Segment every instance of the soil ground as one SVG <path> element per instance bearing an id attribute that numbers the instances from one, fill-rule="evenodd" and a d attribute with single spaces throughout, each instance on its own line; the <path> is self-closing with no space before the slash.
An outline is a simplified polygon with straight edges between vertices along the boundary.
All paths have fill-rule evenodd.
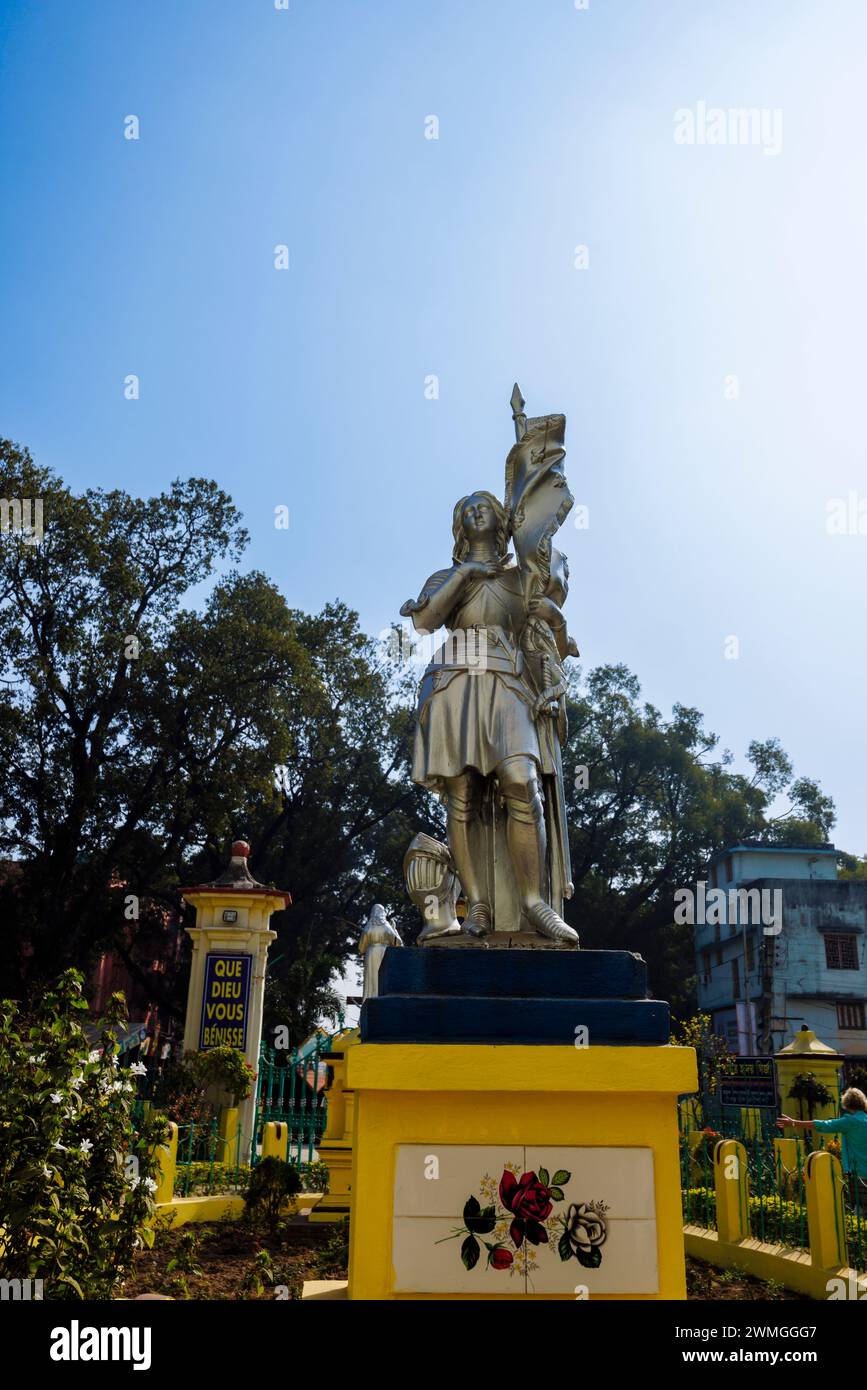
<path id="1" fill-rule="evenodd" d="M 132 1275 L 125 1284 L 122 1296 L 132 1298 L 145 1293 L 159 1293 L 179 1300 L 300 1299 L 303 1282 L 308 1279 L 346 1279 L 346 1228 L 333 1225 L 311 1225 L 303 1220 L 286 1224 L 275 1237 L 253 1231 L 241 1221 L 186 1226 L 176 1231 L 158 1231 L 153 1249 L 138 1253 Z M 687 1258 L 687 1287 L 689 1300 L 732 1301 L 788 1300 L 804 1301 L 800 1296 L 778 1285 L 765 1283 L 732 1271 L 723 1271 Z"/>

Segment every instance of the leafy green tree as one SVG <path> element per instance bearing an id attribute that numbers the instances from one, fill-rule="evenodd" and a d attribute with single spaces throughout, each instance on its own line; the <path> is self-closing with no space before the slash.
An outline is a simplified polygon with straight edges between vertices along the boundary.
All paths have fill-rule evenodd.
<path id="1" fill-rule="evenodd" d="M 570 737 L 563 754 L 575 894 L 565 913 L 588 947 L 638 950 L 647 958 L 653 992 L 670 1000 L 676 1015 L 684 1017 L 694 1010 L 693 927 L 673 924 L 674 891 L 697 882 L 710 856 L 724 846 L 744 840 L 783 843 L 824 843 L 835 819 L 833 804 L 813 780 L 794 777 L 790 762 L 776 739 L 752 743 L 747 751 L 753 775 L 733 772 L 728 751 L 714 757 L 718 737 L 705 729 L 700 711 L 676 704 L 668 720 L 652 704 L 640 702 L 640 682 L 623 665 L 596 668 L 583 681 L 574 678 L 568 703 Z M 789 804 L 778 810 L 783 795 Z"/>
<path id="2" fill-rule="evenodd" d="M 211 481 L 191 479 L 148 501 L 92 488 L 79 497 L 10 441 L 0 441 L 0 496 L 43 499 L 44 535 L 39 545 L 11 532 L 0 534 L 0 639 L 3 655 L 0 713 L 0 856 L 7 857 L 0 892 L 7 942 L 0 969 L 7 993 L 36 988 L 70 963 L 86 968 L 109 946 L 177 1013 L 186 972 L 160 982 L 142 968 L 159 953 L 167 911 L 179 908 L 178 887 L 212 877 L 225 866 L 227 845 L 241 832 L 254 841 L 253 873 L 292 891 L 295 906 L 277 919 L 274 981 L 299 1041 L 334 1001 L 330 979 L 355 946 L 358 920 L 376 897 L 392 903 L 401 890 L 400 860 L 415 829 L 432 823 L 426 797 L 406 777 L 410 702 L 387 657 L 359 630 L 357 615 L 337 602 L 316 617 L 292 610 L 266 576 L 226 571 L 202 599 L 203 584 L 238 559 L 246 540 L 238 511 Z"/>

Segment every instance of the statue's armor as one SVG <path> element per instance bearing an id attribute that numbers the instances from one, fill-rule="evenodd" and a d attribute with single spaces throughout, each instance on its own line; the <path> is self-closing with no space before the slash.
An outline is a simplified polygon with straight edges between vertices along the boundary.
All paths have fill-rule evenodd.
<path id="1" fill-rule="evenodd" d="M 525 660 L 518 641 L 526 616 L 519 571 L 515 566 L 490 579 L 475 581 L 446 621 L 451 633 L 429 664 L 420 686 L 412 775 L 415 782 L 439 790 L 445 778 L 456 776 L 469 767 L 488 777 L 505 759 L 521 754 L 540 762 L 539 741 L 531 707 L 536 694 L 529 684 Z M 422 593 L 433 594 L 452 570 L 431 577 Z"/>

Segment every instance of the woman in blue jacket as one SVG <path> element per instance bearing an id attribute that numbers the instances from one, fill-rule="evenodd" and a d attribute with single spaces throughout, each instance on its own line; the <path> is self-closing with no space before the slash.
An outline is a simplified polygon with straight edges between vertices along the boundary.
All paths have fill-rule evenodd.
<path id="1" fill-rule="evenodd" d="M 785 1115 L 778 1118 L 777 1125 L 782 1128 L 787 1126 L 824 1133 L 841 1134 L 842 1166 L 848 1177 L 850 1198 L 853 1208 L 867 1211 L 867 1104 L 867 1097 L 859 1088 L 849 1087 L 841 1097 L 842 1114 L 839 1118 L 831 1120 L 796 1120 Z"/>

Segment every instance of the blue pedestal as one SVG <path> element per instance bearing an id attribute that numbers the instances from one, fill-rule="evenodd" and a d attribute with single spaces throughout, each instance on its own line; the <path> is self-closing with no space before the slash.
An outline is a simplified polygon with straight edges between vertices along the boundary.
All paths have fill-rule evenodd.
<path id="1" fill-rule="evenodd" d="M 362 1042 L 575 1045 L 576 1029 L 587 1028 L 587 1045 L 668 1044 L 670 1023 L 668 1003 L 647 999 L 646 964 L 632 953 L 617 951 L 495 950 L 462 948 L 391 948 L 385 953 L 379 976 L 380 995 L 363 1003 L 360 1026 Z"/>

